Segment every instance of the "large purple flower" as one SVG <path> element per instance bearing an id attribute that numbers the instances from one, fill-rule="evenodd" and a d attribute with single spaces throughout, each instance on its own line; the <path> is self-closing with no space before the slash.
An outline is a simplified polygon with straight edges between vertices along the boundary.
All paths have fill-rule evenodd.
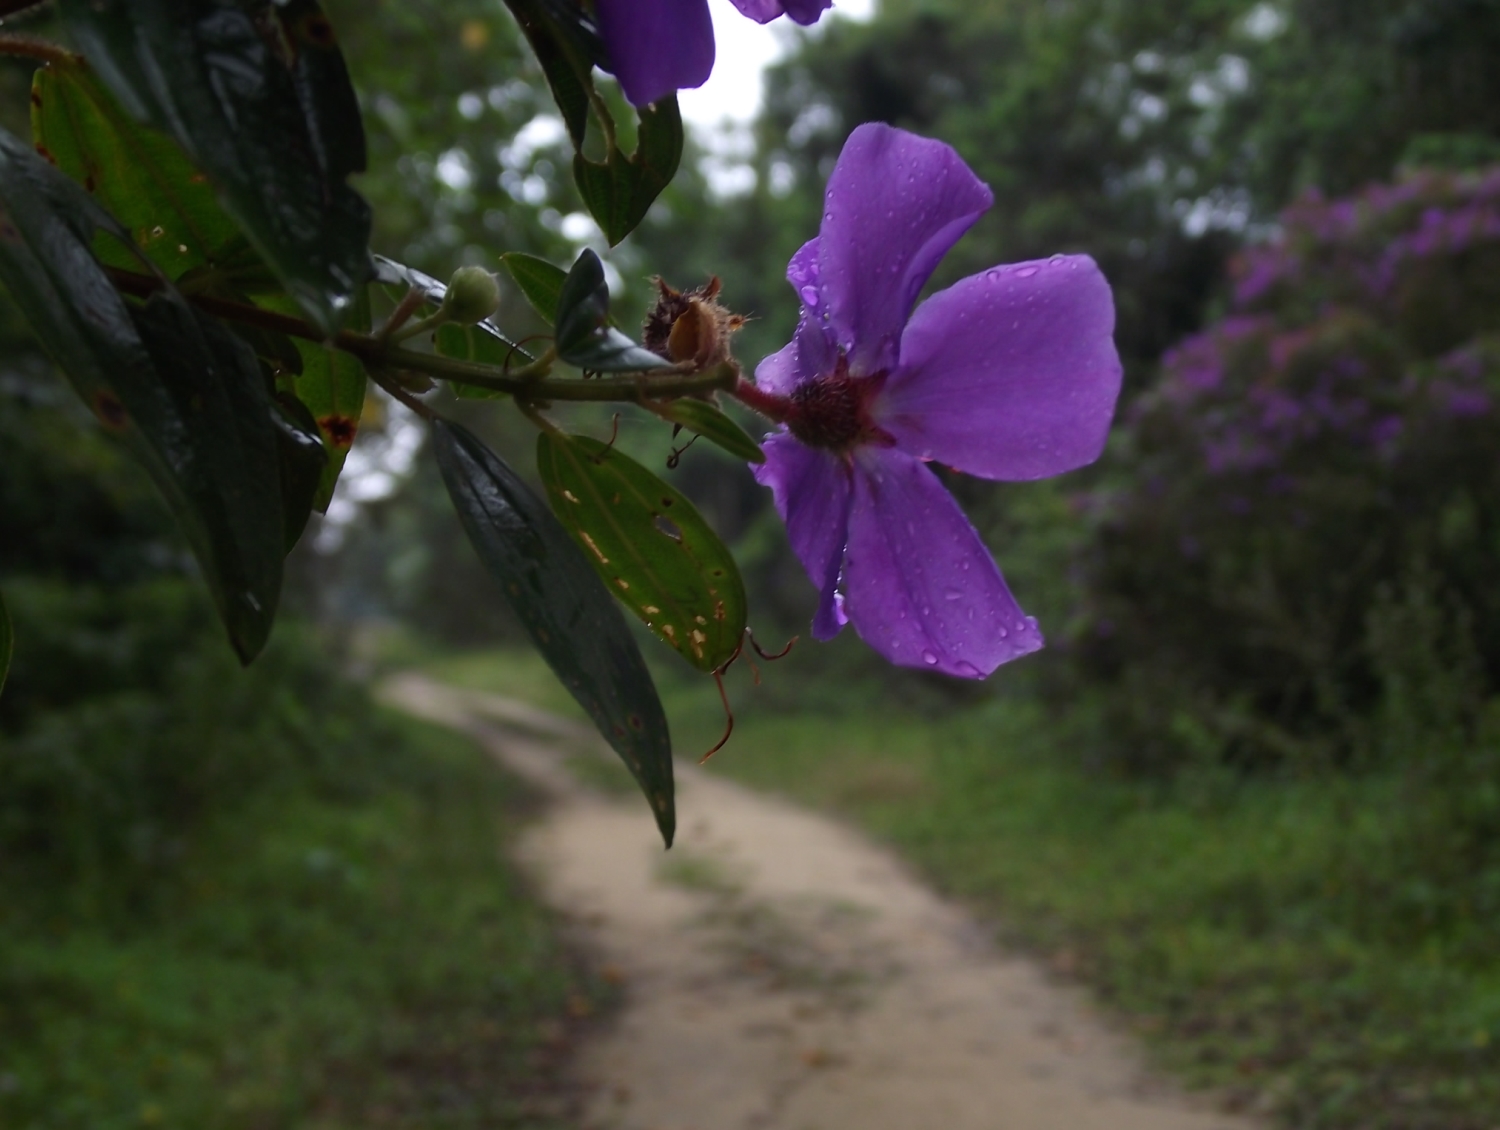
<path id="1" fill-rule="evenodd" d="M 711 73 L 715 56 L 715 43 L 707 0 L 595 0 L 598 21 L 617 77 L 629 101 L 638 107 L 665 97 L 680 89 L 702 86 Z M 743 15 L 764 24 L 784 14 L 799 24 L 813 24 L 832 4 L 832 0 L 731 0 Z"/>
<path id="2" fill-rule="evenodd" d="M 933 459 L 984 479 L 1033 480 L 1091 463 L 1101 452 L 1120 386 L 1121 367 L 1112 338 L 1114 311 L 1110 288 L 1090 257 L 1074 256 L 1003 266 L 963 279 L 911 311 L 918 293 L 943 255 L 994 201 L 991 193 L 950 146 L 880 124 L 866 124 L 850 135 L 828 183 L 820 233 L 793 256 L 787 274 L 803 305 L 795 340 L 759 365 L 754 386 L 742 381 L 739 396 L 786 426 L 765 442 L 767 461 L 754 472 L 772 491 L 794 549 L 822 595 L 812 631 L 829 639 L 848 621 L 875 650 L 894 663 L 978 679 L 1044 643 L 1034 621 L 1018 607 L 985 546 L 927 463 Z"/>

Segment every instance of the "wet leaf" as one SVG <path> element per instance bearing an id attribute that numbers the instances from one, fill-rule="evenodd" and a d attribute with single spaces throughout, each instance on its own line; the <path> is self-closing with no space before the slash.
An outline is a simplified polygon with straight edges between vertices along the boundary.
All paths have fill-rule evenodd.
<path id="1" fill-rule="evenodd" d="M 667 846 L 671 846 L 675 825 L 671 748 L 666 719 L 648 669 L 619 609 L 569 535 L 545 504 L 512 470 L 463 427 L 440 420 L 433 425 L 434 442 L 443 479 L 470 540 L 545 659 L 627 765 L 647 797 Z"/>
<path id="2" fill-rule="evenodd" d="M 345 181 L 365 166 L 364 135 L 357 101 L 330 24 L 314 0 L 223 2 L 219 0 L 60 0 L 60 12 L 99 76 L 130 113 L 173 137 L 217 190 L 219 200 L 311 320 L 330 336 L 344 323 L 368 274 L 370 209 Z"/>
<path id="3" fill-rule="evenodd" d="M 277 398 L 273 410 L 273 422 L 276 426 L 278 463 L 281 492 L 285 549 L 289 552 L 300 539 L 319 493 L 328 461 L 328 455 L 318 425 L 305 405 L 295 396 L 282 392 Z"/>
<path id="4" fill-rule="evenodd" d="M 692 431 L 737 457 L 755 463 L 765 463 L 766 457 L 759 444 L 732 419 L 716 407 L 708 402 L 691 398 L 681 398 L 659 406 L 654 409 L 659 415 Z"/>
<path id="5" fill-rule="evenodd" d="M 520 25 L 540 64 L 575 148 L 583 146 L 591 108 L 588 90 L 592 83 L 592 67 L 605 59 L 603 43 L 591 18 L 579 5 L 561 0 L 504 0 Z"/>
<path id="6" fill-rule="evenodd" d="M 14 641 L 12 625 L 2 593 L 0 593 L 0 692 L 3 692 L 12 658 Z"/>
<path id="7" fill-rule="evenodd" d="M 609 324 L 609 293 L 601 262 L 593 250 L 584 250 L 565 278 L 558 298 L 555 331 L 555 346 L 560 359 L 581 369 L 599 372 L 636 372 L 671 368 L 670 363 L 645 349 Z"/>
<path id="8" fill-rule="evenodd" d="M 503 264 L 528 301 L 549 326 L 555 325 L 559 301 L 567 275 L 562 269 L 540 258 L 519 252 L 508 252 L 500 257 Z"/>
<path id="9" fill-rule="evenodd" d="M 89 249 L 101 231 L 130 247 L 129 234 L 104 213 L 84 190 L 41 159 L 29 145 L 0 130 L 0 276 L 40 340 L 106 429 L 121 437 L 144 464 L 171 505 L 197 557 L 237 652 L 246 663 L 261 649 L 270 630 L 280 590 L 284 536 L 275 428 L 260 363 L 247 345 L 167 288 L 142 305 L 126 305 Z"/>
<path id="10" fill-rule="evenodd" d="M 687 498 L 617 449 L 587 437 L 541 433 L 538 439 L 538 466 L 555 514 L 584 550 L 587 559 L 616 598 L 632 610 L 650 630 L 701 671 L 713 671 L 738 650 L 746 627 L 746 598 L 742 578 L 728 549 Z"/>
<path id="11" fill-rule="evenodd" d="M 638 143 L 634 153 L 627 155 L 617 147 L 612 148 L 604 162 L 590 161 L 581 151 L 575 152 L 574 175 L 581 197 L 611 245 L 617 244 L 636 228 L 660 193 L 671 181 L 679 166 L 684 142 L 684 132 L 677 101 L 674 95 L 639 110 Z"/>
<path id="12" fill-rule="evenodd" d="M 131 233 L 137 246 L 172 279 L 213 263 L 219 255 L 243 246 L 238 227 L 219 204 L 213 190 L 172 139 L 132 118 L 82 60 L 75 64 L 54 63 L 35 72 L 31 101 L 32 138 L 41 153 L 86 189 Z M 111 266 L 135 267 L 134 257 L 105 243 Z"/>

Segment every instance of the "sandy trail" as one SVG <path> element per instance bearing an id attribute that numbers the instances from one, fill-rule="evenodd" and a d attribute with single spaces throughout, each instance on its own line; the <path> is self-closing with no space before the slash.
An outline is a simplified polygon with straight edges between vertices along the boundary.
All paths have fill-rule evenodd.
<path id="1" fill-rule="evenodd" d="M 573 723 L 500 696 L 460 691 L 408 674 L 385 684 L 383 697 L 409 711 L 470 732 L 508 767 L 553 798 L 547 813 L 520 841 L 519 856 L 547 900 L 587 931 L 586 944 L 625 986 L 625 1008 L 609 1029 L 581 1049 L 575 1069 L 589 1096 L 586 1127 L 601 1130 L 1252 1130 L 1256 1123 L 1198 1105 L 1145 1073 L 1138 1054 L 1092 1012 L 1081 994 L 1050 982 L 1033 961 L 995 951 L 987 932 L 920 882 L 892 855 L 834 821 L 683 765 L 678 766 L 678 846 L 665 853 L 641 799 L 592 792 L 567 768 L 559 747 L 599 752 L 597 740 Z"/>

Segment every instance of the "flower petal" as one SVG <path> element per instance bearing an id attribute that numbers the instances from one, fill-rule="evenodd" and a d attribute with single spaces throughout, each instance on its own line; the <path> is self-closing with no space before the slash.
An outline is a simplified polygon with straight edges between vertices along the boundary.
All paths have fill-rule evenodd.
<path id="1" fill-rule="evenodd" d="M 767 462 L 751 467 L 757 481 L 772 490 L 775 504 L 787 528 L 791 545 L 821 595 L 813 626 L 814 637 L 828 640 L 838 633 L 846 621 L 837 592 L 852 497 L 851 478 L 847 465 L 828 452 L 807 448 L 788 433 L 779 432 L 762 442 Z"/>
<path id="2" fill-rule="evenodd" d="M 866 376 L 892 367 L 896 361 L 900 335 L 919 291 L 943 255 L 993 202 L 992 194 L 950 146 L 878 123 L 860 125 L 848 138 L 828 183 L 820 235 L 819 260 L 820 285 L 837 339 L 849 355 L 852 371 Z"/>
<path id="3" fill-rule="evenodd" d="M 1088 256 L 1057 256 L 1051 259 L 996 268 L 963 280 L 927 300 L 915 311 L 901 339 L 900 361 L 871 412 L 904 451 L 984 478 L 1030 480 L 1061 473 L 1094 461 L 1103 447 L 1120 388 L 1121 365 L 1113 340 L 1114 310 L 1110 287 Z"/>
<path id="4" fill-rule="evenodd" d="M 677 89 L 701 87 L 711 73 L 715 55 L 713 28 L 706 0 L 596 0 L 597 19 L 617 78 L 629 102 L 639 107 L 672 95 Z"/>
<path id="5" fill-rule="evenodd" d="M 763 24 L 783 14 L 800 24 L 807 25 L 815 23 L 822 13 L 832 6 L 832 0 L 731 0 L 742 14 Z"/>
<path id="6" fill-rule="evenodd" d="M 843 574 L 847 614 L 861 637 L 877 652 L 895 664 L 972 678 L 984 678 L 1002 663 L 1042 648 L 1044 642 L 1034 620 L 1022 613 L 977 533 L 933 472 L 918 460 L 896 449 L 866 447 L 857 452 L 854 473 L 854 504 L 850 513 Z"/>
<path id="7" fill-rule="evenodd" d="M 803 245 L 793 256 L 788 265 L 787 278 L 803 305 L 794 341 L 777 353 L 764 358 L 755 371 L 756 384 L 767 392 L 786 396 L 802 382 L 832 370 L 836 354 L 821 312 L 822 297 L 818 287 L 818 241 L 816 237 Z"/>

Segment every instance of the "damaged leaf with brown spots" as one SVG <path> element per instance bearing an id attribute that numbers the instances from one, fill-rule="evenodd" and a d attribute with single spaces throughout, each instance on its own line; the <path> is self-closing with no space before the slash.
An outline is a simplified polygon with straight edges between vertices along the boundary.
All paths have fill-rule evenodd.
<path id="1" fill-rule="evenodd" d="M 633 611 L 653 632 L 699 670 L 711 673 L 738 652 L 746 625 L 746 595 L 740 574 L 729 550 L 687 498 L 620 450 L 587 437 L 543 432 L 538 438 L 538 464 L 552 507 L 614 596 Z"/>

